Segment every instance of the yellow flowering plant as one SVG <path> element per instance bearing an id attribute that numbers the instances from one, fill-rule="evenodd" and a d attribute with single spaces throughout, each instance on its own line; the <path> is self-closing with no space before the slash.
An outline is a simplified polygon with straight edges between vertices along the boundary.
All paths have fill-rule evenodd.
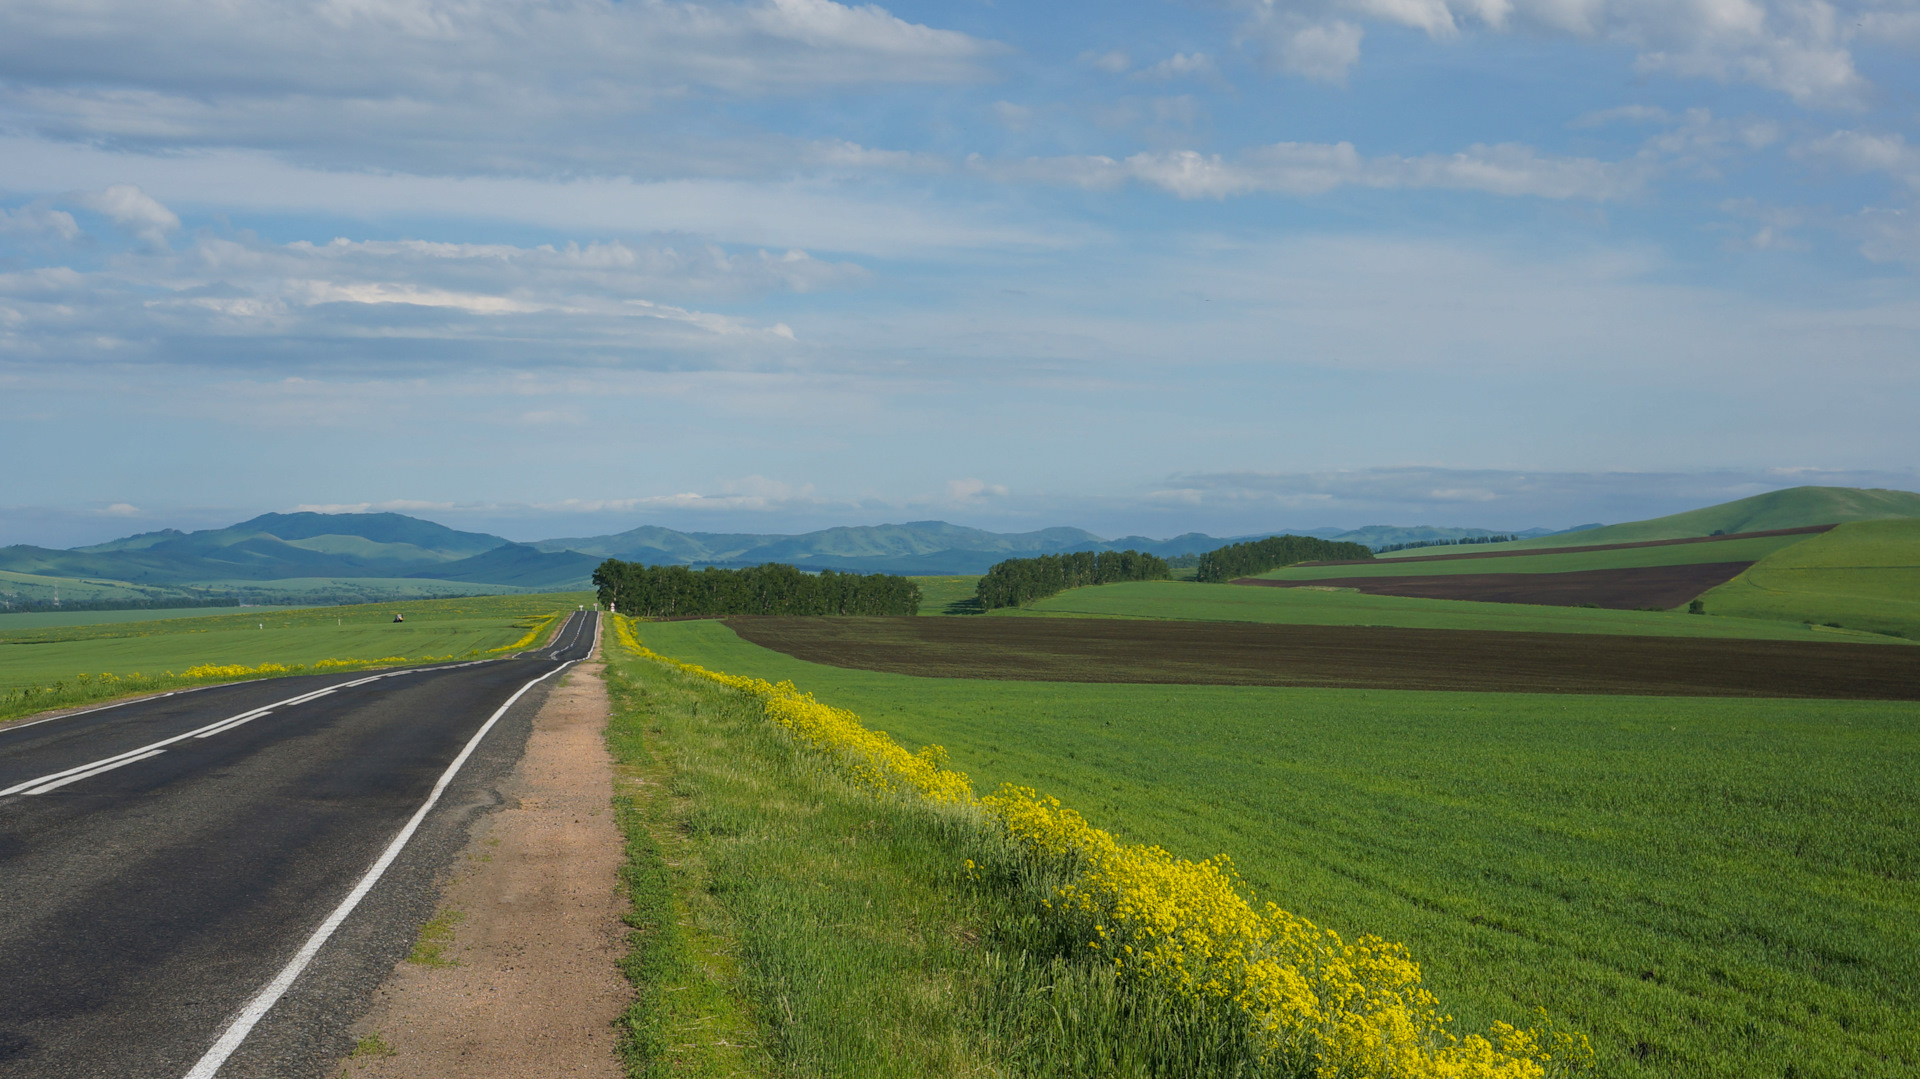
<path id="1" fill-rule="evenodd" d="M 862 789 L 973 813 L 1008 846 L 1028 879 L 1055 882 L 1041 903 L 1061 929 L 1120 976 L 1173 998 L 1220 1009 L 1243 1030 L 1265 1075 L 1309 1075 L 1324 1079 L 1549 1079 L 1590 1069 L 1594 1056 L 1586 1038 L 1545 1021 L 1530 1030 L 1496 1022 L 1487 1034 L 1454 1035 L 1436 997 L 1422 986 L 1421 970 L 1403 945 L 1368 935 L 1351 941 L 1269 903 L 1255 904 L 1226 854 L 1199 861 L 1179 858 L 1157 846 L 1124 844 L 1061 803 L 1030 788 L 1008 785 L 988 797 L 976 796 L 966 774 L 946 768 L 947 754 L 936 745 L 912 753 L 884 733 L 866 728 L 854 713 L 822 703 L 791 684 L 725 674 L 654 653 L 636 638 L 629 618 L 614 617 L 615 639 L 634 653 L 732 688 L 759 700 L 767 718 Z M 980 881 L 986 870 L 968 859 L 965 877 Z"/>

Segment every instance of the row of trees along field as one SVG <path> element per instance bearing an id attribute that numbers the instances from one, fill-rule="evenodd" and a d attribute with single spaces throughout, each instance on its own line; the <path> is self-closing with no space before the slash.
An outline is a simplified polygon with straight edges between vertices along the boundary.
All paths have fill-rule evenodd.
<path id="1" fill-rule="evenodd" d="M 978 600 L 983 610 L 1018 606 L 1076 587 L 1124 581 L 1168 579 L 1171 573 L 1168 563 L 1160 557 L 1131 550 L 1115 552 L 1076 552 L 1002 561 L 992 566 L 975 587 Z"/>
<path id="2" fill-rule="evenodd" d="M 1485 536 L 1427 540 L 1390 544 L 1378 548 L 1377 553 L 1386 553 L 1437 546 L 1458 545 L 1471 545 L 1512 542 L 1522 538 L 1516 534 L 1496 534 Z"/>
<path id="3" fill-rule="evenodd" d="M 1365 545 L 1349 542 L 1339 542 L 1289 534 L 1255 541 L 1232 544 L 1204 554 L 1200 558 L 1195 578 L 1198 582 L 1223 583 L 1280 567 L 1306 561 L 1342 561 L 1371 559 L 1374 553 Z"/>
<path id="4" fill-rule="evenodd" d="M 679 565 L 653 566 L 608 559 L 592 575 L 601 602 L 614 604 L 623 615 L 655 617 L 748 614 L 783 615 L 915 615 L 922 597 L 919 586 L 907 577 L 887 574 L 838 573 L 828 569 L 812 575 L 778 562 L 734 570 L 710 567 L 697 571 Z"/>

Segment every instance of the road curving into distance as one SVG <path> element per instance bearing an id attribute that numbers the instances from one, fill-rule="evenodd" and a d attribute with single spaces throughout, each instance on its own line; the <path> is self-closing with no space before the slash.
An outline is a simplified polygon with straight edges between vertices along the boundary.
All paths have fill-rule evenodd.
<path id="1" fill-rule="evenodd" d="M 521 756 L 534 712 L 561 671 L 589 654 L 599 629 L 595 615 L 581 611 L 566 621 L 550 646 L 512 658 L 391 671 L 282 678 L 181 693 L 0 729 L 0 1073 L 12 1079 L 267 1079 L 320 1076 L 350 1048 L 346 1032 L 432 911 L 438 879 L 463 845 L 471 821 L 499 801 L 495 789 Z"/>

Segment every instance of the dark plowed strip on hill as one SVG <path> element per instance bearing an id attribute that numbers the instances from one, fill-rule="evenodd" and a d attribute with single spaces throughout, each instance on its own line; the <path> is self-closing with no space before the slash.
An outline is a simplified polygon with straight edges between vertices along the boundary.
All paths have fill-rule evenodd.
<path id="1" fill-rule="evenodd" d="M 925 676 L 1009 680 L 1698 696 L 1920 700 L 1920 649 L 1893 645 L 1259 624 L 1082 619 L 977 617 L 973 618 L 733 618 L 727 624 L 748 641 L 806 660 L 842 667 Z"/>
<path id="2" fill-rule="evenodd" d="M 1480 552 L 1401 557 L 1382 559 L 1307 562 L 1298 564 L 1306 566 L 1368 565 L 1390 564 L 1553 555 L 1720 542 L 1778 536 L 1823 533 L 1836 528 L 1835 524 L 1817 525 L 1712 536 L 1580 546 L 1503 551 L 1499 550 Z"/>
<path id="3" fill-rule="evenodd" d="M 1284 580 L 1252 578 L 1235 579 L 1234 584 L 1287 588 L 1352 588 L 1368 594 L 1439 599 L 1568 606 L 1590 605 L 1615 609 L 1674 608 L 1733 578 L 1754 563 L 1747 561 L 1546 573 L 1462 574 Z"/>

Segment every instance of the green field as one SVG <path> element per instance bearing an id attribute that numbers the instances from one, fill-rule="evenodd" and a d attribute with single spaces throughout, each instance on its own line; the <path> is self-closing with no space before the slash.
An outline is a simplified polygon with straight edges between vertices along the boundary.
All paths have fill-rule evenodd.
<path id="1" fill-rule="evenodd" d="M 1706 617 L 1670 612 L 1652 612 L 1378 596 L 1348 590 L 1207 585 L 1178 582 L 1127 582 L 1070 590 L 1023 608 L 995 610 L 989 617 L 1085 617 L 1257 622 L 1280 624 L 1389 626 L 1407 628 L 1801 640 L 1811 637 L 1872 643 L 1895 643 L 1882 634 L 1781 621 L 1766 617 Z"/>
<path id="2" fill-rule="evenodd" d="M 921 588 L 922 598 L 919 613 L 923 615 L 977 614 L 976 587 L 981 575 L 956 575 L 952 576 L 917 576 L 910 578 Z"/>
<path id="3" fill-rule="evenodd" d="M 1702 596 L 1709 613 L 1762 618 L 1789 619 L 1920 638 L 1920 519 L 1853 522 L 1768 556 L 1740 576 Z"/>
<path id="4" fill-rule="evenodd" d="M 642 640 L 663 653 L 733 673 L 792 680 L 909 744 L 941 743 L 983 791 L 1005 781 L 1031 784 L 1085 812 L 1098 826 L 1196 858 L 1227 851 L 1261 896 L 1349 935 L 1370 932 L 1405 942 L 1425 967 L 1429 984 L 1466 1030 L 1543 1007 L 1592 1034 L 1608 1076 L 1906 1076 L 1920 1070 L 1920 764 L 1920 712 L 1910 703 L 1588 697 L 940 680 L 816 666 L 745 644 L 718 622 L 646 623 Z"/>
<path id="5" fill-rule="evenodd" d="M 1790 528 L 1863 520 L 1920 517 L 1920 494 L 1898 490 L 1803 486 L 1772 492 L 1672 515 L 1499 545 L 1505 550 L 1633 542 Z M 1403 552 L 1402 557 L 1420 555 L 1422 550 Z"/>
<path id="6" fill-rule="evenodd" d="M 67 698 L 83 673 L 96 682 L 106 672 L 126 680 L 137 673 L 148 678 L 204 664 L 254 666 L 263 664 L 310 665 L 322 660 L 424 659 L 468 655 L 516 642 L 534 623 L 530 620 L 593 601 L 589 593 L 554 593 L 267 611 L 251 610 L 223 615 L 40 628 L 0 633 L 0 694 L 9 694 L 6 711 L 16 715 L 25 707 L 11 697 L 23 688 L 63 686 L 60 704 L 78 703 Z M 404 623 L 393 623 L 395 613 L 405 614 Z"/>
<path id="7" fill-rule="evenodd" d="M 68 610 L 0 613 L 0 632 L 43 629 L 89 625 L 231 616 L 236 613 L 275 612 L 290 608 L 279 606 L 271 606 L 240 608 L 229 606 L 225 607 L 83 611 Z"/>
<path id="8" fill-rule="evenodd" d="M 1384 559 L 1371 563 L 1319 566 L 1292 566 L 1257 575 L 1269 579 L 1300 580 L 1352 577 L 1511 573 L 1552 573 L 1725 562 L 1754 561 L 1814 537 L 1805 534 L 1562 554 L 1539 554 L 1509 557 L 1479 557 L 1445 561 L 1409 562 Z"/>

